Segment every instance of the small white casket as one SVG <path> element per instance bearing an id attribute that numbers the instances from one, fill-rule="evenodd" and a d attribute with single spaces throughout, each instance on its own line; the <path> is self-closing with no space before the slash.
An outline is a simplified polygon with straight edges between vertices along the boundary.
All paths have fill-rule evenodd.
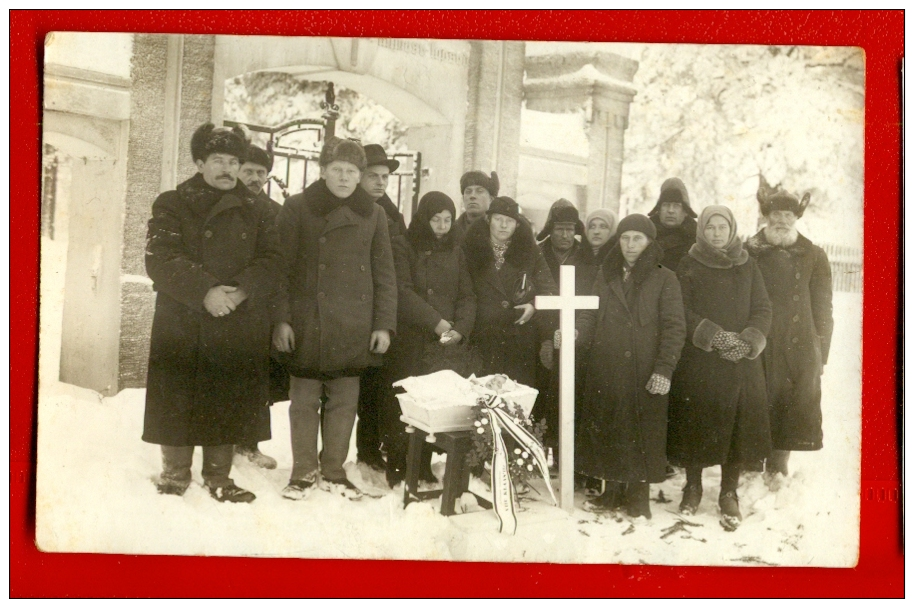
<path id="1" fill-rule="evenodd" d="M 491 375 L 479 378 L 472 376 L 467 380 L 451 370 L 443 370 L 427 375 L 407 378 L 397 382 L 392 386 L 404 388 L 405 392 L 397 395 L 403 416 L 401 420 L 429 433 L 468 430 L 473 429 L 473 408 L 480 397 L 497 394 L 509 402 L 520 406 L 525 416 L 529 416 L 538 394 L 538 390 L 515 382 L 503 375 Z"/>

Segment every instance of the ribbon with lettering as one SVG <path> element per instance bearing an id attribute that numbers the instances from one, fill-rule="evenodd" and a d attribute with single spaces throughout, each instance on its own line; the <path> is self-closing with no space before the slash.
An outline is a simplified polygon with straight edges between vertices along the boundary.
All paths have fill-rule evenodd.
<path id="1" fill-rule="evenodd" d="M 490 421 L 493 438 L 493 450 L 491 474 L 491 486 L 493 493 L 493 505 L 499 521 L 499 532 L 514 534 L 517 526 L 515 507 L 515 490 L 510 475 L 510 459 L 502 434 L 506 430 L 514 439 L 523 451 L 528 452 L 542 475 L 554 504 L 558 504 L 551 485 L 545 451 L 541 443 L 530 433 L 516 422 L 514 417 L 507 413 L 505 400 L 497 395 L 484 397 L 485 409 Z"/>

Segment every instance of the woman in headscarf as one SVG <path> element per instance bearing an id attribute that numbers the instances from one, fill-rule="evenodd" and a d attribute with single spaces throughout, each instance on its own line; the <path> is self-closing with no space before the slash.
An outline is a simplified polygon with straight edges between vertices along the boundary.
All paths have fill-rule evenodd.
<path id="1" fill-rule="evenodd" d="M 455 203 L 445 194 L 433 190 L 422 197 L 405 235 L 394 238 L 392 243 L 398 282 L 398 334 L 388 352 L 387 370 L 390 383 L 412 376 L 424 375 L 443 369 L 452 369 L 464 376 L 471 374 L 474 365 L 470 363 L 466 342 L 473 329 L 476 315 L 476 300 L 463 251 L 455 241 L 452 226 L 456 216 Z M 385 435 L 387 450 L 387 478 L 391 488 L 404 479 L 406 465 L 407 439 L 397 399 L 391 391 L 386 399 L 384 411 Z M 424 471 L 421 478 L 430 481 L 429 459 L 432 455 L 430 451 L 423 461 Z"/>
<path id="2" fill-rule="evenodd" d="M 596 276 L 613 246 L 613 240 L 618 224 L 618 216 L 611 210 L 604 208 L 598 208 L 587 214 L 584 223 L 585 232 L 577 258 L 576 285 L 578 295 L 587 295 L 591 294 Z"/>
<path id="3" fill-rule="evenodd" d="M 737 234 L 737 223 L 731 211 L 723 206 L 708 206 L 700 214 L 695 243 L 677 267 L 686 314 L 688 340 L 674 378 L 671 396 L 668 452 L 671 463 L 685 467 L 687 478 L 680 507 L 682 514 L 693 514 L 698 510 L 702 495 L 702 468 L 721 464 L 722 477 L 719 499 L 721 523 L 727 531 L 735 529 L 741 521 L 737 492 L 741 465 L 764 459 L 771 449 L 765 381 L 762 363 L 758 358 L 765 346 L 772 315 L 771 307 L 761 274 L 753 258 L 749 256 Z"/>
<path id="4" fill-rule="evenodd" d="M 602 271 L 594 286 L 600 297 L 600 309 L 581 312 L 576 321 L 578 347 L 585 351 L 589 349 L 581 411 L 576 439 L 576 472 L 606 481 L 604 494 L 585 502 L 585 510 L 608 511 L 623 507 L 630 517 L 650 517 L 649 484 L 665 481 L 667 424 L 667 404 L 670 381 L 685 340 L 685 323 L 679 284 L 674 273 L 659 264 L 662 253 L 655 241 L 656 228 L 645 215 L 633 214 L 622 219 L 617 230 L 618 243 L 612 245 Z"/>
<path id="5" fill-rule="evenodd" d="M 554 314 L 537 313 L 533 304 L 535 295 L 555 295 L 558 290 L 545 260 L 536 244 L 529 222 L 520 213 L 518 204 L 511 198 L 502 196 L 492 200 L 484 219 L 478 219 L 467 230 L 463 243 L 477 300 L 477 317 L 471 342 L 482 358 L 482 368 L 478 375 L 503 374 L 520 383 L 530 386 L 536 386 L 536 359 L 549 351 L 543 362 L 551 360 L 551 339 L 558 322 Z"/>

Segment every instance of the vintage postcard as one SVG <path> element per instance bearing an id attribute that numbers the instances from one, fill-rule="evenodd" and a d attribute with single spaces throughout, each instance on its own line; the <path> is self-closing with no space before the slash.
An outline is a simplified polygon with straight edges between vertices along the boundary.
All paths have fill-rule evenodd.
<path id="1" fill-rule="evenodd" d="M 854 47 L 590 43 L 54 32 L 45 44 L 36 535 L 40 550 L 54 552 L 510 562 L 853 567 L 858 561 L 860 529 L 864 56 Z"/>

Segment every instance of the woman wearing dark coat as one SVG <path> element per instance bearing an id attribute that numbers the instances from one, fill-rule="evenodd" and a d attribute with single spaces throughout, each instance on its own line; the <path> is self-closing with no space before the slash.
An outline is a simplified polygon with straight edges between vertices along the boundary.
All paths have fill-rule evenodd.
<path id="1" fill-rule="evenodd" d="M 655 227 L 646 216 L 634 214 L 622 219 L 617 230 L 618 243 L 612 247 L 595 289 L 599 289 L 600 305 L 598 310 L 582 312 L 577 318 L 578 346 L 589 353 L 585 381 L 585 390 L 576 438 L 576 472 L 607 481 L 604 494 L 585 503 L 585 508 L 594 511 L 613 510 L 623 506 L 631 517 L 650 517 L 649 484 L 666 480 L 667 395 L 671 378 L 685 340 L 685 323 L 679 284 L 674 273 L 659 264 L 661 249 L 654 243 Z"/>
<path id="2" fill-rule="evenodd" d="M 536 244 L 530 224 L 520 215 L 518 203 L 508 197 L 499 197 L 492 201 L 484 219 L 478 219 L 469 227 L 463 241 L 463 249 L 467 259 L 477 301 L 475 331 L 470 340 L 481 356 L 482 368 L 478 375 L 503 374 L 524 385 L 536 386 L 536 363 L 543 344 L 551 341 L 557 322 L 554 315 L 537 313 L 533 304 L 535 295 L 555 295 L 558 291 L 545 260 Z"/>
<path id="3" fill-rule="evenodd" d="M 698 510 L 702 494 L 702 468 L 722 464 L 722 478 L 719 502 L 723 527 L 733 530 L 741 519 L 736 492 L 741 465 L 764 459 L 771 450 L 766 387 L 762 362 L 758 357 L 764 348 L 771 321 L 771 307 L 761 274 L 754 260 L 749 257 L 738 236 L 736 222 L 730 210 L 722 206 L 708 206 L 699 217 L 696 242 L 681 261 L 678 270 L 685 308 L 688 340 L 674 377 L 671 396 L 668 453 L 671 462 L 686 468 L 687 479 L 680 508 L 683 514 L 693 514 Z"/>
<path id="4" fill-rule="evenodd" d="M 392 383 L 410 376 L 424 375 L 443 369 L 453 369 L 464 377 L 472 374 L 473 366 L 468 360 L 467 341 L 474 328 L 476 313 L 476 299 L 463 251 L 456 242 L 452 226 L 456 213 L 455 204 L 445 193 L 429 192 L 423 196 L 405 234 L 394 239 L 393 248 L 398 284 L 398 335 L 392 342 L 387 361 L 388 389 Z M 399 419 L 401 412 L 394 392 L 389 392 L 382 408 L 383 436 L 387 451 L 387 479 L 391 487 L 402 481 L 405 474 L 407 442 L 404 425 Z"/>
<path id="5" fill-rule="evenodd" d="M 191 481 L 191 468 L 194 446 L 203 446 L 203 479 L 212 496 L 220 501 L 251 502 L 255 495 L 234 485 L 229 477 L 234 443 L 270 439 L 270 428 L 256 417 L 269 403 L 270 299 L 278 284 L 282 261 L 274 209 L 237 180 L 239 161 L 245 152 L 243 136 L 209 124 L 198 128 L 192 139 L 192 154 L 200 172 L 154 200 L 148 228 L 145 263 L 157 294 L 151 336 L 143 436 L 143 441 L 162 445 L 163 471 L 158 487 L 160 493 L 182 495 Z"/>

